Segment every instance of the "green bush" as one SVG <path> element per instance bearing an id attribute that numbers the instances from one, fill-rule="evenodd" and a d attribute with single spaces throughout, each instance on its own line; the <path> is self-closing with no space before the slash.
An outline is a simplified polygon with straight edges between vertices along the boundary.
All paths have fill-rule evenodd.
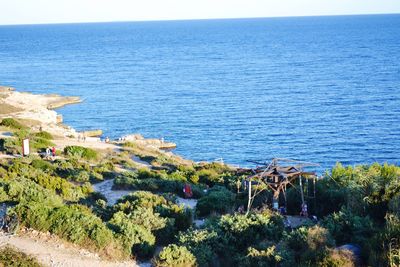
<path id="1" fill-rule="evenodd" d="M 109 227 L 116 233 L 116 237 L 120 239 L 123 245 L 123 247 L 126 253 L 131 253 L 141 258 L 148 258 L 154 253 L 156 239 L 152 231 L 162 229 L 166 224 L 166 220 L 161 218 L 156 214 L 154 214 L 150 209 L 140 208 L 128 215 L 122 212 L 115 213 L 109 223 Z"/>
<path id="2" fill-rule="evenodd" d="M 17 178 L 10 180 L 0 180 L 0 202 L 12 201 L 13 202 L 36 202 L 54 205 L 60 205 L 62 202 L 62 198 L 58 196 L 53 192 L 51 190 L 45 189 L 34 182 L 23 178 Z"/>
<path id="3" fill-rule="evenodd" d="M 168 205 L 164 205 L 156 207 L 155 210 L 156 212 L 160 213 L 161 216 L 164 217 L 172 218 L 174 222 L 174 225 L 178 231 L 182 231 L 188 229 L 192 224 L 192 220 L 193 216 L 192 211 L 191 209 L 184 208 L 183 206 L 179 206 L 175 204 L 170 204 Z"/>
<path id="4" fill-rule="evenodd" d="M 128 214 L 137 208 L 137 207 L 154 208 L 161 205 L 167 205 L 168 201 L 162 196 L 146 191 L 136 191 L 125 196 L 118 200 L 117 204 L 113 207 L 118 211 L 123 211 Z"/>
<path id="5" fill-rule="evenodd" d="M 113 233 L 107 228 L 100 218 L 96 217 L 88 208 L 80 205 L 63 205 L 54 207 L 40 203 L 31 202 L 26 204 L 19 204 L 12 209 L 18 216 L 20 223 L 24 226 L 36 229 L 40 231 L 49 231 L 69 241 L 84 247 L 97 250 L 107 254 L 113 253 L 117 250 L 119 245 L 113 237 Z M 117 255 L 107 255 L 114 257 Z"/>
<path id="6" fill-rule="evenodd" d="M 200 198 L 197 204 L 196 209 L 200 216 L 205 216 L 215 212 L 222 214 L 232 210 L 235 202 L 235 194 L 223 187 L 215 186 L 209 190 L 208 194 Z"/>
<path id="7" fill-rule="evenodd" d="M 321 267 L 353 267 L 358 266 L 355 257 L 351 251 L 345 250 L 341 250 L 332 249 L 328 250 L 325 256 L 317 262 L 316 266 Z"/>
<path id="8" fill-rule="evenodd" d="M 187 248 L 196 258 L 197 262 L 199 266 L 209 266 L 212 262 L 217 256 L 216 252 L 220 250 L 219 238 L 217 233 L 215 231 L 206 229 L 196 230 L 190 229 L 185 232 L 181 232 L 177 237 L 179 245 Z"/>
<path id="9" fill-rule="evenodd" d="M 41 137 L 36 137 L 31 139 L 31 148 L 36 151 L 45 149 L 49 147 L 53 147 L 56 145 L 52 142 L 48 140 L 50 139 L 39 138 Z"/>
<path id="10" fill-rule="evenodd" d="M 253 266 L 266 267 L 285 266 L 289 266 L 285 257 L 281 252 L 277 250 L 275 244 L 264 249 L 257 249 L 253 247 L 248 248 L 246 256 L 242 258 L 240 262 L 240 266 Z"/>
<path id="11" fill-rule="evenodd" d="M 0 248 L 0 266 L 21 267 L 42 267 L 43 265 L 38 262 L 35 258 L 8 246 Z"/>
<path id="12" fill-rule="evenodd" d="M 367 263 L 371 266 L 400 266 L 400 216 L 393 214 L 387 214 L 385 224 L 381 231 L 377 232 L 376 234 L 363 248 L 368 257 Z"/>
<path id="13" fill-rule="evenodd" d="M 57 176 L 54 176 L 49 173 L 28 164 L 19 159 L 15 159 L 8 167 L 8 176 L 14 178 L 23 178 L 28 179 L 33 181 L 44 188 L 51 190 L 54 193 L 58 194 L 67 200 L 75 201 L 87 194 L 87 191 L 92 191 L 91 188 L 86 185 L 78 186 L 71 183 Z M 34 164 L 42 165 L 42 162 L 33 160 Z"/>
<path id="14" fill-rule="evenodd" d="M 10 138 L 4 138 L 6 139 L 1 139 L 1 150 L 6 152 L 8 154 L 21 154 L 22 152 L 22 144 L 18 139 Z"/>
<path id="15" fill-rule="evenodd" d="M 53 134 L 48 133 L 50 132 L 43 131 L 39 131 L 41 132 L 34 133 L 33 136 L 40 138 L 49 140 L 53 140 L 54 139 L 52 135 Z"/>
<path id="16" fill-rule="evenodd" d="M 126 196 L 120 199 L 117 203 L 113 208 L 115 212 L 122 211 L 127 214 L 134 212 L 139 208 L 151 209 L 162 217 L 172 219 L 172 226 L 176 229 L 169 229 L 175 233 L 178 230 L 185 230 L 191 226 L 192 222 L 192 215 L 191 210 L 189 210 L 177 205 L 172 201 L 168 200 L 162 196 L 154 194 L 150 192 L 142 191 L 137 191 Z"/>
<path id="17" fill-rule="evenodd" d="M 374 225 L 369 217 L 361 217 L 353 214 L 347 209 L 343 208 L 342 210 L 337 213 L 334 213 L 324 218 L 322 225 L 327 228 L 335 239 L 338 245 L 341 245 L 347 243 L 354 243 L 362 246 L 375 232 Z"/>
<path id="18" fill-rule="evenodd" d="M 333 239 L 328 230 L 319 226 L 315 226 L 310 228 L 305 227 L 301 227 L 293 231 L 286 236 L 285 239 L 288 249 L 291 249 L 293 251 L 296 262 L 311 263 L 315 264 L 327 255 L 328 249 L 334 247 L 335 243 Z"/>
<path id="19" fill-rule="evenodd" d="M 56 167 L 54 165 L 47 161 L 40 159 L 33 159 L 31 163 L 31 166 L 36 169 L 39 169 L 47 173 L 52 174 L 55 170 Z"/>
<path id="20" fill-rule="evenodd" d="M 177 195 L 183 196 L 182 190 L 185 183 L 178 181 L 173 181 L 153 178 L 145 179 L 138 179 L 132 174 L 127 175 L 126 173 L 114 179 L 114 184 L 113 189 L 140 190 L 144 190 L 153 192 L 174 193 L 179 194 Z M 193 192 L 193 197 L 198 198 L 204 194 L 200 188 L 191 184 Z"/>
<path id="21" fill-rule="evenodd" d="M 18 121 L 12 118 L 4 118 L 6 119 L 2 119 L 2 121 L 0 123 L 1 126 L 9 127 L 10 128 L 19 130 L 26 129 L 28 128 L 22 124 Z"/>
<path id="22" fill-rule="evenodd" d="M 186 247 L 180 246 L 175 245 L 175 243 L 163 248 L 163 249 L 160 253 L 153 261 L 153 265 L 157 267 L 192 267 L 197 266 L 196 262 L 196 258 L 189 251 Z"/>
<path id="23" fill-rule="evenodd" d="M 207 184 L 211 186 L 217 183 L 223 183 L 224 181 L 220 174 L 216 171 L 212 169 L 203 169 L 197 172 L 197 176 L 199 177 L 199 182 L 202 183 Z"/>
<path id="24" fill-rule="evenodd" d="M 79 146 L 66 146 L 64 149 L 64 154 L 71 157 L 87 159 L 88 160 L 94 160 L 98 158 L 99 157 L 98 153 L 94 150 L 93 149 Z"/>
<path id="25" fill-rule="evenodd" d="M 251 213 L 248 215 L 241 214 L 227 215 L 222 216 L 217 223 L 217 227 L 224 237 L 229 245 L 231 244 L 240 250 L 244 249 L 262 240 L 266 239 L 272 241 L 278 241 L 282 236 L 284 228 L 282 217 L 269 212 L 265 212 L 263 213 Z"/>

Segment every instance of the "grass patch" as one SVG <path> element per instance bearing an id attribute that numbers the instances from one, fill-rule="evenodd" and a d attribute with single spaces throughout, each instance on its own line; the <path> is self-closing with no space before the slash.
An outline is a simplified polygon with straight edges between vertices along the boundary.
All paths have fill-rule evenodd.
<path id="1" fill-rule="evenodd" d="M 40 138 L 49 140 L 53 140 L 54 139 L 52 135 L 53 134 L 48 133 L 50 132 L 43 131 L 39 131 L 41 132 L 34 133 L 33 136 Z"/>
<path id="2" fill-rule="evenodd" d="M 95 160 L 99 158 L 99 156 L 98 152 L 90 148 L 88 148 L 80 146 L 68 146 L 64 148 L 64 154 L 71 157 L 87 159 L 88 160 Z"/>
<path id="3" fill-rule="evenodd" d="M 12 118 L 4 118 L 0 123 L 1 126 L 10 127 L 8 128 L 19 130 L 27 129 L 27 127 L 18 121 Z"/>
<path id="4" fill-rule="evenodd" d="M 43 265 L 38 262 L 35 258 L 17 250 L 17 249 L 7 246 L 0 249 L 0 266 L 13 266 L 18 267 L 16 266 L 25 267 L 42 267 Z"/>

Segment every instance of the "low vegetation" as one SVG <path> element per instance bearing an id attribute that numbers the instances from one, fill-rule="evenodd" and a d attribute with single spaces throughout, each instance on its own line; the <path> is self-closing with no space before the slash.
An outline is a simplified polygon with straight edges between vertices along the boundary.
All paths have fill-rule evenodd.
<path id="1" fill-rule="evenodd" d="M 310 214 L 318 216 L 319 221 L 293 229 L 285 227 L 285 217 L 268 208 L 271 204 L 271 193 L 267 190 L 257 196 L 253 204 L 254 209 L 246 215 L 238 208 L 246 204 L 247 191 L 242 189 L 241 181 L 242 177 L 228 166 L 218 163 L 182 164 L 163 158 L 156 160 L 158 165 L 153 169 L 134 169 L 121 173 L 116 173 L 116 166 L 125 161 L 129 164 L 129 152 L 119 155 L 103 156 L 94 150 L 78 146 L 67 146 L 61 159 L 48 161 L 36 156 L 0 161 L 0 203 L 7 203 L 9 216 L 17 216 L 20 227 L 29 227 L 41 231 L 48 231 L 68 241 L 112 259 L 135 258 L 141 260 L 151 260 L 155 266 L 349 266 L 360 264 L 371 266 L 400 266 L 400 167 L 389 164 L 348 167 L 337 164 L 315 183 L 316 196 L 305 194 Z M 116 205 L 108 205 L 104 196 L 93 191 L 92 183 L 115 177 L 114 188 L 136 190 L 117 201 Z M 14 132 L 14 138 L 5 139 L 1 145 L 7 149 L 11 146 L 8 142 L 17 142 L 24 136 L 28 136 L 37 143 L 51 142 L 51 134 L 43 132 L 31 133 L 14 122 L 2 120 Z M 177 197 L 184 197 L 183 188 L 187 183 L 192 187 L 193 198 L 198 200 L 195 211 L 178 205 Z M 287 209 L 289 214 L 298 215 L 301 197 L 295 188 L 289 188 L 287 196 Z M 11 252 L 4 252 L 0 258 L 9 264 Z M 350 244 L 360 251 L 347 250 Z M 194 219 L 200 219 L 202 223 L 195 226 Z M 311 182 L 306 191 L 312 191 Z M 163 247 L 159 253 L 156 247 Z M 16 254 L 15 259 L 22 258 Z"/>
<path id="2" fill-rule="evenodd" d="M 0 248 L 0 266 L 3 267 L 43 267 L 43 265 L 38 262 L 35 258 L 17 250 L 14 248 L 8 246 Z"/>
<path id="3" fill-rule="evenodd" d="M 28 128 L 22 124 L 22 123 L 15 119 L 11 118 L 5 118 L 0 122 L 0 126 L 8 127 L 9 128 L 15 130 L 25 130 Z"/>
<path id="4" fill-rule="evenodd" d="M 78 159 L 95 160 L 99 157 L 98 153 L 94 150 L 93 149 L 80 146 L 66 146 L 64 149 L 64 154 L 70 157 L 78 158 Z"/>

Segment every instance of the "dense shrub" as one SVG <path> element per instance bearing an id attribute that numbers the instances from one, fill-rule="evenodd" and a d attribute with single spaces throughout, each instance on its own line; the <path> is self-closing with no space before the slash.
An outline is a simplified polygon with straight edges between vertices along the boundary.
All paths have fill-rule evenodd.
<path id="1" fill-rule="evenodd" d="M 372 266 L 400 266 L 400 219 L 398 215 L 392 214 L 387 214 L 385 224 L 382 230 L 375 235 L 371 240 L 364 248 L 368 257 L 368 264 Z"/>
<path id="2" fill-rule="evenodd" d="M 35 150 L 33 151 L 38 151 L 43 150 L 49 147 L 54 147 L 55 145 L 54 143 L 47 139 L 42 138 L 38 137 L 34 137 L 36 138 L 32 138 L 30 143 L 31 149 Z"/>
<path id="3" fill-rule="evenodd" d="M 154 266 L 159 267 L 190 267 L 197 266 L 196 262 L 196 258 L 194 257 L 192 253 L 189 252 L 187 248 L 182 246 L 178 246 L 174 244 L 173 244 L 163 248 L 163 249 L 160 253 L 153 261 Z"/>
<path id="4" fill-rule="evenodd" d="M 23 226 L 30 227 L 42 231 L 48 231 L 76 244 L 100 251 L 107 254 L 110 253 L 115 253 L 116 249 L 118 249 L 118 243 L 113 239 L 113 234 L 98 217 L 91 213 L 89 209 L 80 205 L 62 205 L 57 207 L 31 202 L 26 204 L 19 204 L 12 210 L 18 215 L 20 222 Z M 117 255 L 107 255 L 113 257 L 118 256 L 118 252 Z"/>
<path id="5" fill-rule="evenodd" d="M 122 212 L 115 213 L 109 222 L 109 226 L 116 234 L 116 235 L 122 242 L 125 252 L 134 254 L 141 258 L 148 258 L 154 253 L 156 238 L 152 232 L 163 228 L 166 224 L 166 220 L 153 213 L 151 209 L 139 208 L 128 215 Z"/>
<path id="6" fill-rule="evenodd" d="M 155 212 L 155 207 L 168 206 L 168 202 L 164 197 L 153 194 L 149 192 L 139 191 L 130 194 L 122 198 L 118 202 L 113 208 L 115 212 L 109 223 L 110 227 L 116 231 L 118 236 L 122 241 L 126 250 L 129 250 L 137 256 L 144 258 L 150 257 L 154 251 L 156 240 L 155 235 L 162 233 L 167 236 L 165 241 L 169 241 L 174 233 L 174 230 L 167 230 L 173 227 L 173 222 L 166 218 L 162 218 L 159 213 Z"/>
<path id="7" fill-rule="evenodd" d="M 58 196 L 53 192 L 40 186 L 34 182 L 26 179 L 20 178 L 9 180 L 0 180 L 0 202 L 12 201 L 13 202 L 37 202 L 47 204 L 56 205 L 60 205 L 62 202 L 62 198 Z"/>
<path id="8" fill-rule="evenodd" d="M 196 230 L 190 229 L 185 232 L 181 232 L 178 236 L 178 244 L 185 247 L 196 257 L 196 261 L 199 266 L 206 266 L 210 265 L 217 256 L 216 252 L 220 250 L 219 238 L 217 233 L 215 231 L 206 229 Z"/>
<path id="9" fill-rule="evenodd" d="M 19 130 L 26 129 L 28 128 L 22 124 L 18 121 L 12 118 L 4 118 L 0 123 L 1 126 L 9 127 L 10 128 Z"/>
<path id="10" fill-rule="evenodd" d="M 104 178 L 108 179 L 109 178 L 114 178 L 115 174 L 114 175 L 115 168 L 114 164 L 110 161 L 104 161 L 99 164 L 93 167 L 91 174 L 92 178 L 96 180 L 103 180 Z"/>
<path id="11" fill-rule="evenodd" d="M 98 153 L 94 150 L 90 148 L 78 146 L 66 146 L 64 149 L 64 154 L 71 157 L 87 159 L 88 160 L 94 160 L 98 158 L 99 157 Z"/>
<path id="12" fill-rule="evenodd" d="M 227 244 L 229 244 L 239 250 L 243 250 L 252 245 L 263 240 L 277 241 L 281 238 L 284 230 L 283 219 L 278 215 L 268 212 L 261 213 L 251 213 L 248 215 L 240 214 L 228 215 L 224 215 L 216 222 L 216 231 L 223 236 Z"/>
<path id="13" fill-rule="evenodd" d="M 328 229 L 339 245 L 347 243 L 354 243 L 359 245 L 363 245 L 375 232 L 373 224 L 369 217 L 361 217 L 353 214 L 347 209 L 343 208 L 342 210 L 336 213 L 329 215 L 322 221 L 322 225 Z"/>
<path id="14" fill-rule="evenodd" d="M 222 214 L 232 210 L 235 202 L 235 194 L 228 190 L 224 187 L 219 186 L 215 186 L 209 190 L 208 194 L 200 198 L 197 204 L 196 209 L 200 216 L 205 216 L 215 212 L 216 213 L 220 213 Z"/>
<path id="15" fill-rule="evenodd" d="M 355 167 L 351 166 L 345 167 L 339 164 L 332 168 L 331 173 L 327 173 L 324 178 L 317 183 L 317 202 L 325 204 L 318 207 L 328 210 L 319 213 L 326 215 L 330 213 L 333 206 L 337 212 L 345 203 L 347 208 L 353 213 L 360 216 L 364 216 L 368 215 L 378 222 L 383 223 L 385 215 L 388 211 L 390 201 L 394 198 L 400 196 L 400 189 L 398 177 L 400 177 L 400 167 L 386 164 L 382 165 L 376 163 L 369 166 L 360 165 Z"/>
<path id="16" fill-rule="evenodd" d="M 222 184 L 224 181 L 220 174 L 216 171 L 212 169 L 203 169 L 197 172 L 197 176 L 199 177 L 199 182 L 207 184 L 211 186 L 217 183 Z"/>
<path id="17" fill-rule="evenodd" d="M 50 174 L 40 169 L 36 168 L 32 165 L 25 163 L 18 159 L 15 159 L 7 168 L 9 178 L 23 178 L 31 180 L 38 184 L 44 188 L 48 189 L 55 193 L 60 194 L 64 198 L 68 200 L 77 200 L 93 190 L 89 184 L 84 184 L 80 186 L 75 185 L 59 177 Z M 35 160 L 31 161 L 41 166 L 46 164 Z"/>
<path id="18" fill-rule="evenodd" d="M 1 149 L 8 154 L 21 154 L 22 152 L 22 147 L 21 143 L 18 139 L 12 138 L 4 138 L 6 139 L 1 139 Z"/>
<path id="19" fill-rule="evenodd" d="M 319 267 L 354 267 L 359 265 L 356 265 L 357 261 L 352 252 L 347 250 L 343 250 L 331 249 L 326 252 L 328 253 L 322 258 L 322 259 L 318 261 L 316 265 Z"/>
<path id="20" fill-rule="evenodd" d="M 0 248 L 0 266 L 21 267 L 42 267 L 43 265 L 38 262 L 35 258 L 8 246 Z"/>
<path id="21" fill-rule="evenodd" d="M 183 196 L 182 190 L 185 183 L 180 181 L 176 181 L 160 179 L 156 178 L 140 179 L 138 178 L 136 173 L 129 172 L 131 173 L 125 173 L 119 176 L 115 179 L 113 189 L 145 190 L 153 192 L 175 193 L 181 196 Z M 198 198 L 204 195 L 203 189 L 199 186 L 195 185 L 190 185 L 192 186 L 193 196 L 194 198 Z"/>
<path id="22" fill-rule="evenodd" d="M 54 139 L 51 133 L 44 131 L 39 131 L 41 132 L 34 133 L 33 136 L 40 138 L 49 140 L 53 140 Z"/>
<path id="23" fill-rule="evenodd" d="M 264 267 L 287 266 L 293 266 L 290 257 L 285 254 L 285 252 L 278 251 L 275 244 L 264 249 L 257 249 L 253 247 L 248 248 L 246 256 L 240 260 L 240 266 L 254 266 Z"/>
<path id="24" fill-rule="evenodd" d="M 185 230 L 191 226 L 192 222 L 192 215 L 191 210 L 179 206 L 172 201 L 166 199 L 162 196 L 154 194 L 149 192 L 143 191 L 137 191 L 126 196 L 119 200 L 117 204 L 112 208 L 116 211 L 122 211 L 127 214 L 134 212 L 139 208 L 143 208 L 150 209 L 161 216 L 161 217 L 174 219 L 170 222 L 175 229 L 170 229 L 172 235 L 178 230 Z M 162 232 L 157 234 L 165 233 L 163 230 Z"/>
<path id="25" fill-rule="evenodd" d="M 290 249 L 293 251 L 296 262 L 310 263 L 315 264 L 321 259 L 324 258 L 327 253 L 328 248 L 334 247 L 335 243 L 328 230 L 319 226 L 315 226 L 310 228 L 305 227 L 301 227 L 293 231 L 286 236 L 284 240 L 286 241 L 288 249 Z"/>
<path id="26" fill-rule="evenodd" d="M 31 163 L 31 166 L 36 169 L 39 169 L 47 173 L 52 174 L 55 170 L 56 167 L 54 165 L 47 161 L 40 159 L 33 159 Z"/>

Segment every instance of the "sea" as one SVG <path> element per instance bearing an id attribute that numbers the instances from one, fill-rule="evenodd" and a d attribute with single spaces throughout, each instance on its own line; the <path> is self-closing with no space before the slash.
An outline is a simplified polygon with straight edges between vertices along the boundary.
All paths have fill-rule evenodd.
<path id="1" fill-rule="evenodd" d="M 400 163 L 400 15 L 367 15 L 363 16 L 336 16 L 176 21 L 128 22 L 38 25 L 0 26 L 0 84 L 35 93 L 54 93 L 81 96 L 83 103 L 64 107 L 57 110 L 63 115 L 65 123 L 79 130 L 102 129 L 105 137 L 116 138 L 132 133 L 140 133 L 148 138 L 160 138 L 177 143 L 176 153 L 196 161 L 220 161 L 241 166 L 252 166 L 275 157 L 295 159 L 320 164 L 319 171 L 327 170 L 339 162 L 346 165 L 378 163 Z"/>

